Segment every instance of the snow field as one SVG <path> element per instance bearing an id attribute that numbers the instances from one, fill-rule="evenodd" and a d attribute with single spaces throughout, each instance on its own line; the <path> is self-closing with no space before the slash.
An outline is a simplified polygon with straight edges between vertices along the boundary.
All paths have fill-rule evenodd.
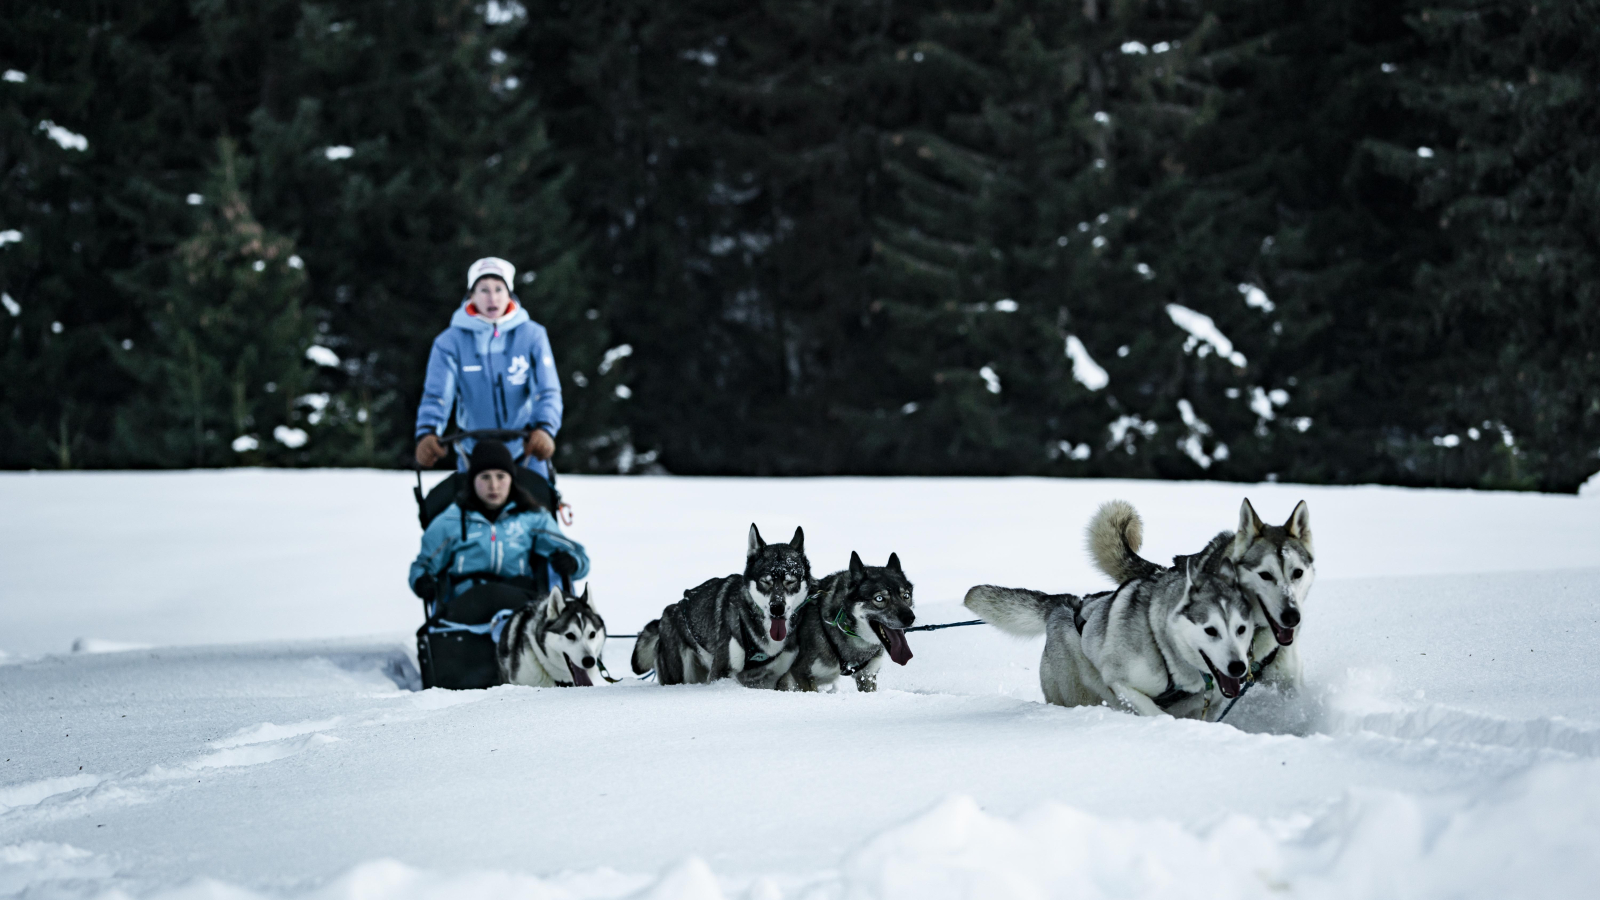
<path id="1" fill-rule="evenodd" d="M 974 582 L 1082 590 L 1101 587 L 1081 549 L 1081 528 L 1097 502 L 1122 496 L 1143 511 L 1152 559 L 1190 550 L 1232 521 L 1245 494 L 1270 521 L 1307 498 L 1320 555 L 1304 639 L 1309 689 L 1298 699 L 1253 690 L 1224 725 L 1141 719 L 1106 709 L 1062 709 L 1038 703 L 1038 641 L 1015 642 L 983 626 L 911 635 L 911 665 L 887 668 L 879 694 L 798 695 L 630 682 L 589 691 L 521 688 L 416 693 L 407 637 L 418 617 L 401 575 L 418 538 L 404 477 L 370 472 L 232 472 L 173 475 L 0 476 L 1 528 L 0 719 L 0 894 L 28 897 L 390 898 L 1371 897 L 1580 896 L 1600 872 L 1600 713 L 1594 657 L 1600 587 L 1600 505 L 1589 498 L 1286 486 L 1012 480 L 834 479 L 782 481 L 566 478 L 579 518 L 572 532 L 594 555 L 596 599 L 614 633 L 633 631 L 687 585 L 739 568 L 749 520 L 780 541 L 801 523 L 817 574 L 839 568 L 854 548 L 873 564 L 897 550 L 916 584 L 921 623 L 971 618 L 955 601 Z M 75 529 L 90 502 L 103 526 L 93 548 Z M 607 648 L 612 672 L 625 673 L 628 640 Z"/>

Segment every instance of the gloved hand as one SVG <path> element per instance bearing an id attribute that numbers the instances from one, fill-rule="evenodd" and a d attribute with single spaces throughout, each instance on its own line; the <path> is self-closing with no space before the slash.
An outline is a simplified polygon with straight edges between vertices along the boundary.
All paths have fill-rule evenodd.
<path id="1" fill-rule="evenodd" d="M 422 600 L 430 601 L 435 598 L 437 587 L 436 579 L 431 575 L 423 573 L 412 585 L 412 591 Z"/>
<path id="2" fill-rule="evenodd" d="M 447 455 L 447 451 L 434 433 L 427 433 L 418 442 L 415 449 L 415 458 L 419 465 L 425 468 L 429 468 Z"/>
<path id="3" fill-rule="evenodd" d="M 541 429 L 535 429 L 525 438 L 524 451 L 536 459 L 547 460 L 553 456 L 556 448 L 554 440 L 549 433 Z"/>
<path id="4" fill-rule="evenodd" d="M 560 575 L 569 579 L 575 574 L 578 568 L 578 563 L 575 557 L 565 551 L 557 551 L 549 557 L 550 566 Z"/>

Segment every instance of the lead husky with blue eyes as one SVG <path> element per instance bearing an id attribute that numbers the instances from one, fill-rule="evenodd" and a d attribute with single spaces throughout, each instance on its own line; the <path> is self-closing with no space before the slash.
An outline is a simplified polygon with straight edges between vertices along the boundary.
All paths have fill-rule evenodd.
<path id="1" fill-rule="evenodd" d="M 1239 696 L 1249 669 L 1249 649 L 1254 636 L 1253 605 L 1239 588 L 1235 562 L 1229 554 L 1235 535 L 1224 531 L 1197 554 L 1176 558 L 1172 568 L 1161 567 L 1136 556 L 1143 527 L 1131 505 L 1115 500 L 1099 509 L 1089 526 L 1089 546 L 1097 561 L 1116 552 L 1128 578 L 1115 590 L 1079 596 L 982 585 L 970 589 L 963 603 L 986 621 L 1009 634 L 1026 637 L 1047 636 L 1039 673 L 1046 701 L 1067 706 L 1108 704 L 1147 716 L 1161 715 L 1213 719 L 1221 712 L 1221 700 Z"/>
<path id="2" fill-rule="evenodd" d="M 853 676 L 859 691 L 876 691 L 876 676 L 886 656 L 903 667 L 913 657 L 903 632 L 915 622 L 911 585 L 903 572 L 897 555 L 891 552 L 886 567 L 866 567 L 857 553 L 852 552 L 848 569 L 822 578 L 797 615 L 791 640 L 797 651 L 787 676 L 778 682 L 781 689 L 813 691 L 830 689 L 841 676 Z"/>
<path id="3" fill-rule="evenodd" d="M 803 531 L 798 527 L 789 543 L 767 544 L 754 523 L 749 529 L 745 572 L 709 580 L 684 592 L 683 599 L 666 607 L 660 618 L 647 624 L 637 639 L 631 661 L 635 674 L 644 674 L 653 668 L 662 685 L 705 683 L 732 676 L 748 687 L 771 688 L 787 673 L 796 651 L 788 642 L 791 617 L 814 585 L 803 545 Z"/>

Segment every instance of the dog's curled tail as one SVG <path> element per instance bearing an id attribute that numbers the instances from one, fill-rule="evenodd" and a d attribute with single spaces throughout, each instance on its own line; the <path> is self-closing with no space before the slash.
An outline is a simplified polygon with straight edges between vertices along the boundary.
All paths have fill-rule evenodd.
<path id="1" fill-rule="evenodd" d="M 1142 520 L 1132 505 L 1123 500 L 1112 500 L 1103 504 L 1092 517 L 1087 529 L 1087 547 L 1096 567 L 1119 585 L 1138 577 L 1154 574 L 1160 568 L 1136 554 L 1142 544 Z"/>
<path id="2" fill-rule="evenodd" d="M 1038 591 L 985 585 L 970 588 L 962 603 L 989 624 L 1008 634 L 1018 637 L 1035 637 L 1045 633 L 1047 616 L 1054 608 L 1064 602 L 1065 595 L 1048 595 Z"/>
<path id="3" fill-rule="evenodd" d="M 643 675 L 656 667 L 656 654 L 660 631 L 660 620 L 656 619 L 646 624 L 637 637 L 631 657 L 631 668 L 636 675 Z"/>

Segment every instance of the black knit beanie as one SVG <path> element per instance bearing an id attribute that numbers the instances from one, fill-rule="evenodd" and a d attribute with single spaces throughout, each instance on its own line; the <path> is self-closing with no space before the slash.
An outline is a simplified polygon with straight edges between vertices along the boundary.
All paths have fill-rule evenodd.
<path id="1" fill-rule="evenodd" d="M 494 469 L 502 470 L 514 478 L 516 465 L 508 448 L 501 442 L 494 440 L 483 440 L 476 443 L 469 457 L 468 480 L 475 479 L 481 472 Z"/>

